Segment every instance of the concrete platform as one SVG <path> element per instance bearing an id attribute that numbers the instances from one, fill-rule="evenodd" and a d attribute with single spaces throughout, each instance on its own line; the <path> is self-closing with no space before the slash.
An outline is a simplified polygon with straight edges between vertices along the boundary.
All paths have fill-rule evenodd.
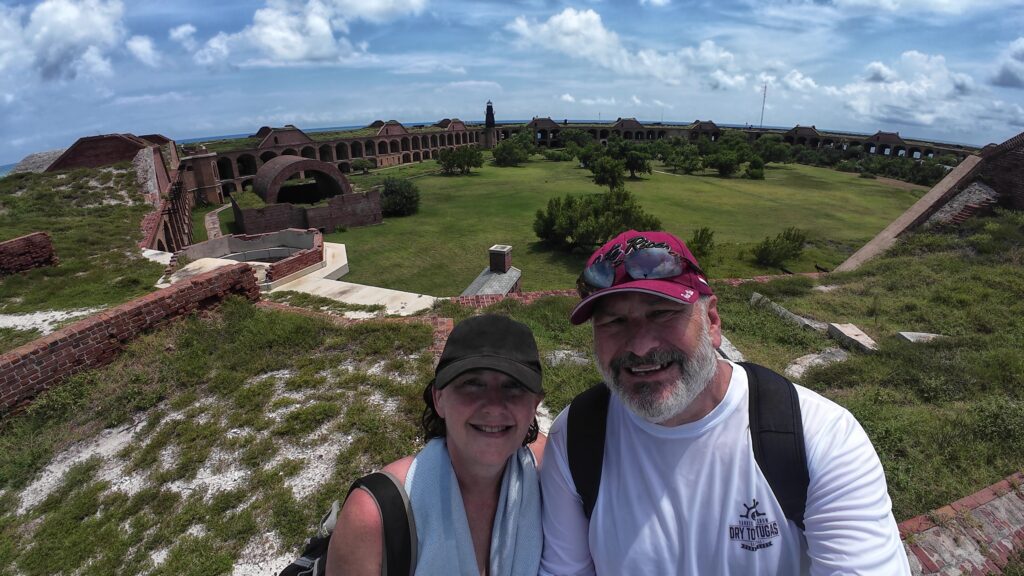
<path id="1" fill-rule="evenodd" d="M 437 298 L 430 296 L 365 285 L 356 284 L 319 277 L 314 273 L 281 286 L 271 291 L 296 291 L 332 299 L 345 303 L 367 305 L 384 305 L 387 314 L 402 315 L 410 315 L 432 307 Z"/>

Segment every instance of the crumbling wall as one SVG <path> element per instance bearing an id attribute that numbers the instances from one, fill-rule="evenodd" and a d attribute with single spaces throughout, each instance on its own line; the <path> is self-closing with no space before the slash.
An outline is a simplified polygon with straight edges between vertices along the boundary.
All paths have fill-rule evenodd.
<path id="1" fill-rule="evenodd" d="M 11 274 L 37 267 L 56 265 L 58 261 L 53 248 L 51 237 L 45 232 L 37 232 L 0 243 L 0 275 Z"/>
<path id="2" fill-rule="evenodd" d="M 297 252 L 288 257 L 270 265 L 267 271 L 266 278 L 266 282 L 272 282 L 283 279 L 290 275 L 314 265 L 324 260 L 323 243 L 322 235 L 317 231 L 313 238 L 313 247 L 308 249 Z"/>
<path id="3" fill-rule="evenodd" d="M 144 331 L 157 327 L 173 319 L 219 303 L 230 294 L 238 294 L 254 301 L 259 300 L 259 288 L 254 274 L 246 264 L 239 264 L 217 269 L 180 282 L 162 290 L 148 294 L 73 324 L 0 356 L 0 413 L 4 413 L 28 401 L 73 373 L 107 364 L 113 360 L 126 343 Z"/>
<path id="4" fill-rule="evenodd" d="M 1024 209 L 1024 132 L 990 150 L 988 148 L 983 154 L 985 161 L 979 175 L 981 179 L 993 188 L 1002 196 L 1004 204 L 1018 210 Z"/>

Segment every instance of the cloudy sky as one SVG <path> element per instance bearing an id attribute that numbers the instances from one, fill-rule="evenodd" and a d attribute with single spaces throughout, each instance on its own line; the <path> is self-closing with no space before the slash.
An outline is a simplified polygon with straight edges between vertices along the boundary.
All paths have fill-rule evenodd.
<path id="1" fill-rule="evenodd" d="M 814 124 L 818 127 L 871 133 L 882 128 L 911 136 L 975 144 L 1001 141 L 1024 130 L 1024 0 L 153 0 L 0 0 L 0 164 L 14 162 L 31 152 L 69 146 L 78 137 L 112 132 L 161 133 L 176 139 L 256 131 L 260 126 L 292 123 L 305 128 L 365 124 L 379 118 L 415 122 L 451 117 L 482 120 L 485 102 L 493 99 L 498 120 L 545 116 L 574 119 L 632 117 L 656 122 L 707 119 L 730 124 L 759 123 L 763 85 L 768 84 L 764 125 Z"/>

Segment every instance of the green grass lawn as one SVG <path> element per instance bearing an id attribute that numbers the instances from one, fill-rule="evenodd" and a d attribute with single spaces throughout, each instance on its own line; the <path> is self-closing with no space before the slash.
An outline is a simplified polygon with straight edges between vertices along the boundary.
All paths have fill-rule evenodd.
<path id="1" fill-rule="evenodd" d="M 549 198 L 566 194 L 597 194 L 603 190 L 591 182 L 590 173 L 570 162 L 552 162 L 536 159 L 518 168 L 498 168 L 488 164 L 467 176 L 427 175 L 414 180 L 421 192 L 420 213 L 410 217 L 385 219 L 384 224 L 328 235 L 325 240 L 346 244 L 351 271 L 345 280 L 445 297 L 459 294 L 487 264 L 487 249 L 494 244 L 512 244 L 513 265 L 523 270 L 523 290 L 571 288 L 587 255 L 554 252 L 541 245 L 531 229 L 537 209 L 545 208 Z M 694 229 L 707 226 L 714 230 L 718 249 L 708 266 L 713 277 L 734 277 L 779 272 L 755 265 L 749 250 L 763 238 L 793 226 L 807 230 L 810 244 L 799 261 L 787 264 L 793 271 L 813 271 L 815 263 L 831 269 L 908 208 L 922 192 L 902 190 L 844 173 L 800 165 L 770 165 L 764 181 L 725 179 L 710 175 L 679 175 L 655 173 L 638 180 L 627 180 L 626 188 L 636 195 L 646 210 L 659 217 L 664 228 L 687 239 Z"/>

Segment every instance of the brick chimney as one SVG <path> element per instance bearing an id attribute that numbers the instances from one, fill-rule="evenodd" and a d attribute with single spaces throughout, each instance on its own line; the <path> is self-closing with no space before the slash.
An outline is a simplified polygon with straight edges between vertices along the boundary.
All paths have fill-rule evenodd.
<path id="1" fill-rule="evenodd" d="M 512 246 L 496 244 L 489 248 L 489 267 L 492 272 L 501 273 L 506 273 L 511 267 L 511 256 Z"/>

